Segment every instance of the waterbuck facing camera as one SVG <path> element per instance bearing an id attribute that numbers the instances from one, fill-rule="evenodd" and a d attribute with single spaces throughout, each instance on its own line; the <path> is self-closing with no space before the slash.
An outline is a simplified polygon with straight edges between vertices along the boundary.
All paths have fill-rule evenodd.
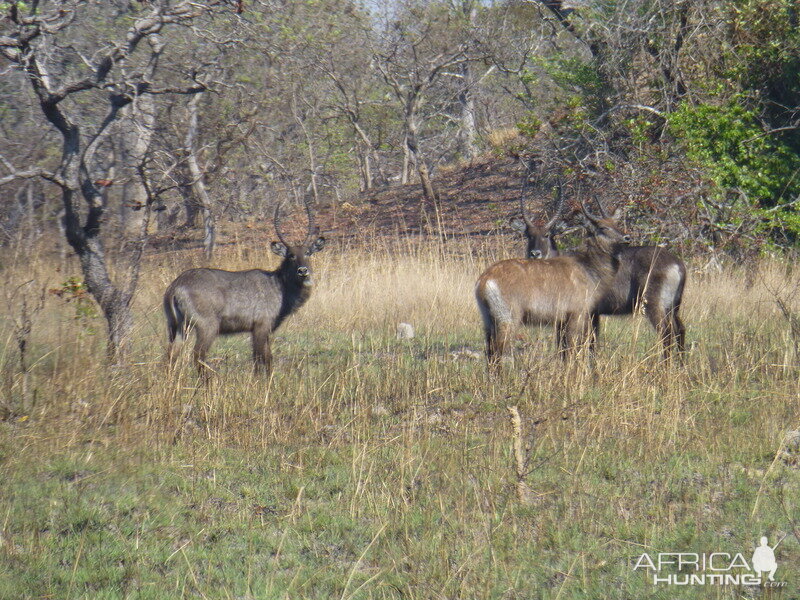
<path id="1" fill-rule="evenodd" d="M 515 217 L 510 220 L 510 227 L 520 233 L 527 239 L 526 258 L 551 258 L 559 255 L 555 242 L 555 226 L 561 219 L 566 204 L 562 194 L 561 181 L 557 185 L 557 204 L 554 216 L 541 226 L 530 217 L 525 206 L 525 192 L 528 180 L 526 176 L 520 199 L 520 209 L 521 217 Z"/>
<path id="2" fill-rule="evenodd" d="M 209 268 L 197 268 L 184 271 L 168 287 L 164 296 L 164 308 L 168 327 L 170 364 L 174 363 L 176 356 L 190 329 L 196 332 L 194 357 L 198 370 L 203 374 L 208 350 L 218 335 L 251 332 L 253 354 L 256 370 L 270 371 L 272 359 L 270 346 L 272 334 L 288 316 L 300 308 L 310 296 L 313 282 L 308 257 L 324 248 L 325 241 L 315 226 L 312 210 L 305 204 L 308 220 L 308 235 L 300 245 L 289 244 L 281 233 L 280 218 L 281 204 L 275 208 L 274 222 L 279 241 L 272 242 L 270 249 L 284 260 L 274 272 L 258 269 L 231 271 Z"/>
<path id="3" fill-rule="evenodd" d="M 503 260 L 489 267 L 479 278 L 476 287 L 476 299 L 483 321 L 486 340 L 486 354 L 490 367 L 496 364 L 504 353 L 515 329 L 520 325 L 553 324 L 556 328 L 561 357 L 566 358 L 581 345 L 588 342 L 591 353 L 593 340 L 592 317 L 598 304 L 604 297 L 619 267 L 617 256 L 621 246 L 630 242 L 630 238 L 617 225 L 613 219 L 596 217 L 581 205 L 592 235 L 587 241 L 585 249 L 570 255 L 538 260 L 522 259 Z"/>

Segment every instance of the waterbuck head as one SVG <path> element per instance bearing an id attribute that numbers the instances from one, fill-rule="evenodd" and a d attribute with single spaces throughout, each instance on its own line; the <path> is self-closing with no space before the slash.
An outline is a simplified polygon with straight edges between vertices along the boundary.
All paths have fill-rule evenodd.
<path id="1" fill-rule="evenodd" d="M 308 218 L 308 231 L 306 237 L 302 243 L 294 245 L 287 242 L 281 230 L 281 202 L 276 207 L 274 217 L 274 224 L 277 235 L 280 241 L 272 241 L 271 246 L 271 251 L 283 259 L 277 271 L 282 280 L 288 285 L 309 286 L 313 283 L 311 270 L 308 257 L 324 248 L 325 238 L 319 235 L 319 229 L 315 224 L 314 216 L 307 202 L 305 206 Z"/>
<path id="2" fill-rule="evenodd" d="M 560 220 L 565 207 L 565 202 L 562 193 L 560 180 L 557 185 L 557 203 L 554 216 L 543 224 L 541 220 L 533 221 L 527 213 L 524 200 L 527 177 L 520 198 L 520 209 L 521 217 L 515 217 L 511 219 L 510 226 L 525 237 L 527 242 L 526 257 L 535 259 L 544 258 L 551 258 L 559 255 L 554 238 L 556 232 L 555 227 Z"/>
<path id="3" fill-rule="evenodd" d="M 608 216 L 602 203 L 596 197 L 595 200 L 601 212 L 601 216 L 592 214 L 586 206 L 584 202 L 581 202 L 581 211 L 586 220 L 586 225 L 592 235 L 587 242 L 590 248 L 595 248 L 605 253 L 612 254 L 621 246 L 630 244 L 632 240 L 630 236 L 617 224 L 617 213 L 613 216 Z"/>

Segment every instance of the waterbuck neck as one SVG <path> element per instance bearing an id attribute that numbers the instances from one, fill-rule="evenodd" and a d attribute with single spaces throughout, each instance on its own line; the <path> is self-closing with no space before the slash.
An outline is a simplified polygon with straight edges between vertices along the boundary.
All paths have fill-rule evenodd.
<path id="1" fill-rule="evenodd" d="M 584 269 L 594 280 L 599 281 L 606 280 L 610 281 L 614 277 L 618 270 L 620 265 L 618 254 L 625 245 L 618 243 L 609 243 L 596 237 L 591 237 L 586 241 L 584 250 L 575 253 L 575 258 Z"/>

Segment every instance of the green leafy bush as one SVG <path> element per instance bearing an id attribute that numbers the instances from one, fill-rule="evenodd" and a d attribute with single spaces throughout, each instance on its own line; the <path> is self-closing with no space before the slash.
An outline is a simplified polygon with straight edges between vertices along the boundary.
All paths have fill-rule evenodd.
<path id="1" fill-rule="evenodd" d="M 768 228 L 783 228 L 796 242 L 800 237 L 800 215 L 788 208 L 769 211 L 768 209 L 786 204 L 800 194 L 800 156 L 787 144 L 763 129 L 754 111 L 747 108 L 738 98 L 721 105 L 683 103 L 669 118 L 670 131 L 684 144 L 688 158 L 700 165 L 719 189 L 720 194 L 728 194 L 732 189 L 748 198 L 754 210 L 760 214 Z"/>

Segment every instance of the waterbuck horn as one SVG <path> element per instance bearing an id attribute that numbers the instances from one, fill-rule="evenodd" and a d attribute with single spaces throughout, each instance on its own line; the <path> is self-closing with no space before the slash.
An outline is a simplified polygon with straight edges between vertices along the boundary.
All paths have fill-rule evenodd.
<path id="1" fill-rule="evenodd" d="M 581 200 L 580 205 L 583 213 L 588 219 L 594 223 L 595 223 L 604 217 L 597 216 L 592 214 L 586 206 L 585 202 Z"/>
<path id="2" fill-rule="evenodd" d="M 565 198 L 562 193 L 562 184 L 560 178 L 557 183 L 557 201 L 556 210 L 554 215 L 547 223 L 544 228 L 544 229 L 549 231 L 557 222 L 562 216 L 566 203 Z"/>
<path id="3" fill-rule="evenodd" d="M 598 207 L 599 207 L 601 214 L 603 218 L 609 218 L 609 215 L 607 213 L 603 204 L 597 196 L 598 195 L 593 195 L 594 200 Z"/>
<path id="4" fill-rule="evenodd" d="M 525 175 L 524 173 L 522 188 L 519 200 L 521 216 L 527 226 L 531 226 L 532 222 L 527 212 L 525 204 L 525 198 L 529 187 L 531 172 L 531 167 L 523 162 L 525 169 Z"/>
<path id="5" fill-rule="evenodd" d="M 275 210 L 274 217 L 274 226 L 276 231 L 276 235 L 284 246 L 288 247 L 290 244 L 286 240 L 283 235 L 281 231 L 281 217 L 280 212 L 283 204 L 282 200 L 277 203 Z"/>
<path id="6" fill-rule="evenodd" d="M 308 219 L 308 230 L 306 238 L 304 245 L 308 247 L 314 242 L 316 237 L 319 233 L 319 229 L 316 227 L 314 214 L 307 199 L 304 199 L 304 204 Z"/>

